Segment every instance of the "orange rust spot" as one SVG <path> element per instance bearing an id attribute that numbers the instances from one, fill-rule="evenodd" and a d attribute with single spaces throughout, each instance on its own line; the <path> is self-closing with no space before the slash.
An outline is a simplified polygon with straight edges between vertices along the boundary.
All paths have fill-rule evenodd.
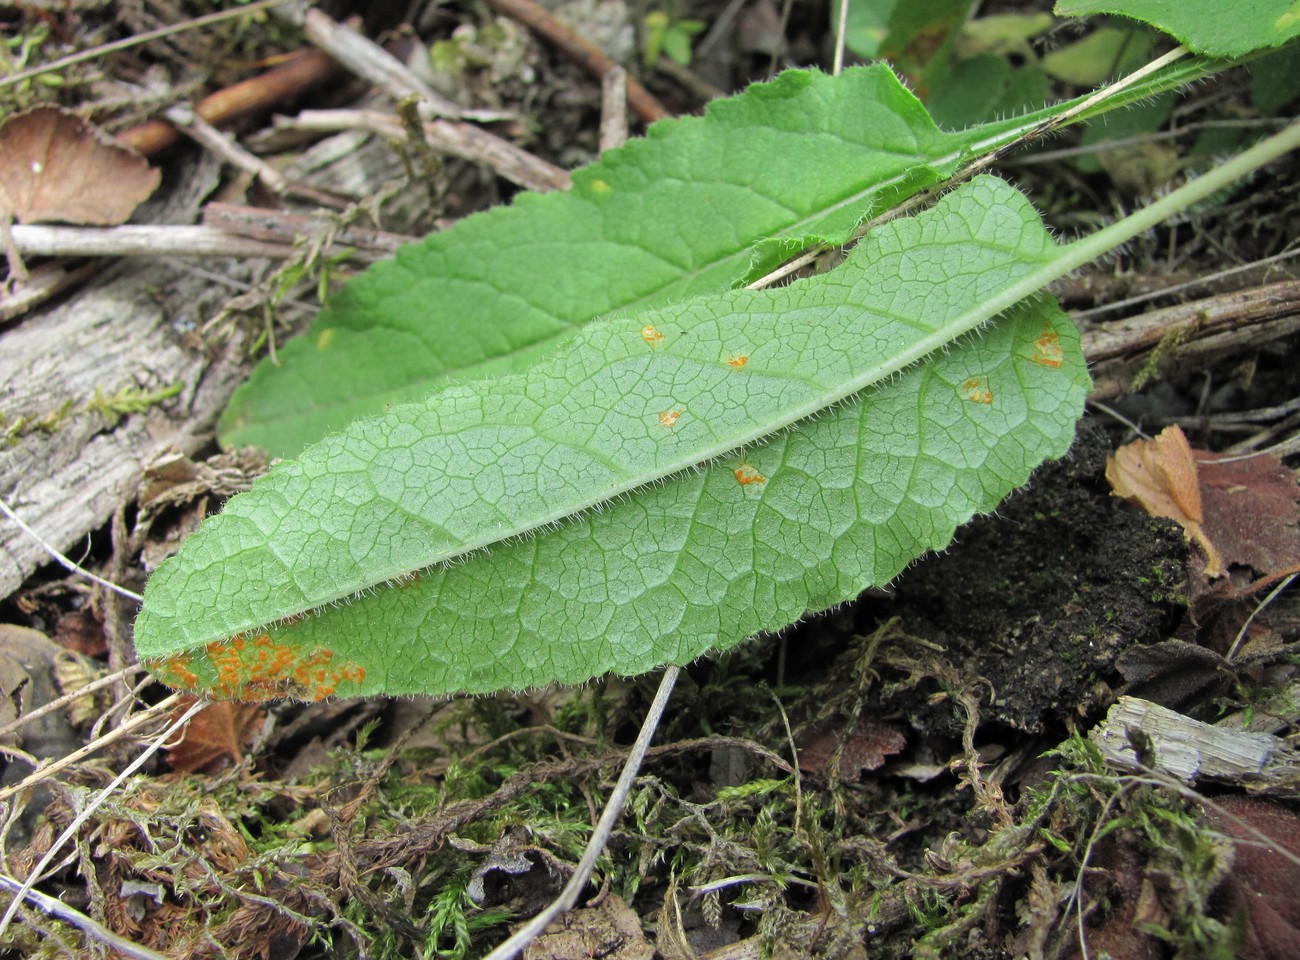
<path id="1" fill-rule="evenodd" d="M 415 571 L 408 574 L 398 577 L 397 581 L 399 588 L 404 589 L 414 586 L 420 582 L 423 576 L 422 571 Z"/>
<path id="2" fill-rule="evenodd" d="M 191 668 L 191 659 L 189 653 L 178 653 L 164 659 L 150 663 L 150 668 L 158 679 L 168 686 L 190 692 L 196 692 L 199 682 L 199 677 Z"/>
<path id="3" fill-rule="evenodd" d="M 664 411 L 659 414 L 659 421 L 664 428 L 672 428 L 677 422 L 684 410 L 677 410 L 675 411 Z"/>
<path id="4" fill-rule="evenodd" d="M 737 482 L 743 486 L 758 484 L 765 484 L 767 481 L 767 477 L 748 464 L 743 464 L 734 471 Z"/>
<path id="5" fill-rule="evenodd" d="M 1063 352 L 1058 334 L 1045 324 L 1042 334 L 1035 342 L 1035 354 L 1030 358 L 1034 363 L 1059 369 L 1063 361 Z"/>
<path id="6" fill-rule="evenodd" d="M 208 644 L 205 651 L 217 675 L 211 692 L 222 698 L 255 701 L 289 698 L 311 701 L 321 700 L 334 694 L 341 682 L 360 683 L 366 673 L 360 665 L 346 662 L 335 664 L 333 651 L 321 649 L 306 653 L 290 645 L 276 642 L 268 633 L 251 638 L 241 635 Z"/>
<path id="7" fill-rule="evenodd" d="M 725 363 L 735 369 L 739 369 L 745 366 L 750 358 L 746 355 L 736 355 L 725 360 Z"/>
<path id="8" fill-rule="evenodd" d="M 973 402 L 985 404 L 992 404 L 993 398 L 989 385 L 987 376 L 981 375 L 966 380 L 962 385 L 968 399 Z"/>
<path id="9" fill-rule="evenodd" d="M 641 329 L 641 336 L 649 346 L 657 346 L 663 339 L 663 334 L 654 326 L 648 324 Z"/>

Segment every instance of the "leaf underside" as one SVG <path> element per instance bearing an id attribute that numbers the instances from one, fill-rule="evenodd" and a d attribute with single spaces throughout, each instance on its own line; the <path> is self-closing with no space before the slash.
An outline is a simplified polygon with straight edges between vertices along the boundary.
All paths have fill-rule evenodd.
<path id="1" fill-rule="evenodd" d="M 1067 450 L 1088 380 L 1069 321 L 1044 302 L 1022 307 L 982 338 L 916 366 L 914 362 L 989 319 L 991 297 L 1054 256 L 1056 249 L 1026 200 L 1000 180 L 980 177 L 923 214 L 874 229 L 836 271 L 774 291 L 740 291 L 589 325 L 569 346 L 520 375 L 440 391 L 428 400 L 358 424 L 279 467 L 202 528 L 153 577 L 136 629 L 137 648 L 169 683 L 252 699 L 344 693 L 432 693 L 523 687 L 679 662 L 842 601 L 889 579 L 920 553 L 946 544 L 957 524 L 993 506 L 1042 460 Z M 902 371 L 895 381 L 862 394 L 862 388 Z"/>
<path id="2" fill-rule="evenodd" d="M 1089 382 L 1073 326 L 1054 304 L 1044 299 L 1020 306 L 978 339 L 909 371 L 792 432 L 549 529 L 318 610 L 296 622 L 174 654 L 152 665 L 168 684 L 239 699 L 474 692 L 581 681 L 604 673 L 637 674 L 668 662 L 682 663 L 852 598 L 868 586 L 886 583 L 923 552 L 945 546 L 960 523 L 995 506 L 1043 460 L 1067 452 Z"/>

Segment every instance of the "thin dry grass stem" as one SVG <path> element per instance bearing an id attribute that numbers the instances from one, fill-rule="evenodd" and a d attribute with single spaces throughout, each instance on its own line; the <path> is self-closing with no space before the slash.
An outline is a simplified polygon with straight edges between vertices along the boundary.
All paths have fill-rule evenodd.
<path id="1" fill-rule="evenodd" d="M 583 854 L 571 877 L 557 898 L 487 956 L 486 960 L 512 960 L 521 953 L 555 920 L 573 907 L 591 875 L 597 859 L 603 851 L 618 819 L 621 815 L 640 767 L 669 700 L 681 668 L 675 665 L 668 665 L 665 670 L 637 738 L 629 752 L 621 773 Z"/>
<path id="2" fill-rule="evenodd" d="M 1249 628 L 1259 614 L 1284 590 L 1295 580 L 1300 573 L 1292 572 L 1278 583 L 1273 589 L 1254 609 L 1242 625 L 1224 657 L 1225 661 L 1232 662 L 1244 640 Z"/>
<path id="3" fill-rule="evenodd" d="M 116 683 L 132 673 L 143 671 L 145 668 L 139 665 L 132 665 L 104 676 L 74 691 L 65 694 L 19 717 L 0 728 L 0 740 L 20 729 L 28 723 L 56 710 L 74 703 L 84 697 Z"/>
<path id="4" fill-rule="evenodd" d="M 834 55 L 832 72 L 833 76 L 839 76 L 842 72 L 845 54 L 849 0 L 839 0 L 836 26 Z"/>
<path id="5" fill-rule="evenodd" d="M 12 510 L 4 498 L 0 498 L 0 511 L 17 525 L 29 537 L 40 546 L 57 562 L 69 571 L 82 576 L 101 586 L 138 603 L 143 601 L 140 595 L 100 577 L 84 569 L 45 541 Z"/>
<path id="6" fill-rule="evenodd" d="M 180 717 L 174 721 L 150 743 L 148 747 L 90 801 L 59 836 L 34 867 L 27 879 L 14 897 L 0 922 L 0 938 L 4 935 L 23 901 L 27 899 L 36 883 L 40 882 L 46 869 L 66 843 L 75 836 L 82 826 L 128 777 L 134 773 L 178 731 L 186 725 L 190 719 L 208 706 L 208 701 L 198 700 Z M 180 695 L 175 694 L 144 713 L 153 713 L 180 701 Z"/>
<path id="7" fill-rule="evenodd" d="M 0 88 L 7 87 L 46 73 L 55 72 L 115 52 L 198 28 L 233 19 L 252 16 L 260 11 L 283 5 L 292 0 L 261 0 L 244 6 L 207 15 L 95 47 L 0 79 Z"/>
<path id="8" fill-rule="evenodd" d="M 180 702 L 181 694 L 173 695 L 131 717 L 117 727 L 73 752 L 38 769 L 18 783 L 0 790 L 0 801 L 4 801 L 18 793 L 53 776 L 158 717 Z"/>

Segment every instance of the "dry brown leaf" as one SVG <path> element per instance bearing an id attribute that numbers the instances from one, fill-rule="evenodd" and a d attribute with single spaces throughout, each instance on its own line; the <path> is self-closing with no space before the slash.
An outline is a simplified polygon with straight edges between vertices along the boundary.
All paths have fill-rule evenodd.
<path id="1" fill-rule="evenodd" d="M 245 749 L 253 740 L 265 716 L 265 709 L 257 704 L 220 701 L 211 704 L 188 723 L 180 740 L 166 749 L 168 762 L 174 769 L 191 773 L 208 773 L 225 768 L 241 760 Z M 194 703 L 194 698 L 186 696 L 173 710 L 174 717 L 181 715 Z"/>
<path id="2" fill-rule="evenodd" d="M 1207 577 L 1219 577 L 1225 572 L 1219 552 L 1202 527 L 1204 519 L 1196 460 L 1181 428 L 1173 426 L 1165 429 L 1153 440 L 1138 439 L 1117 449 L 1114 455 L 1107 459 L 1106 476 L 1115 494 L 1140 506 L 1153 515 L 1166 517 L 1180 524 L 1189 540 L 1199 545 L 1208 560 L 1204 572 Z"/>
<path id="3" fill-rule="evenodd" d="M 1204 529 L 1219 549 L 1226 563 L 1248 566 L 1262 577 L 1300 566 L 1300 488 L 1295 474 L 1275 456 L 1269 454 L 1240 458 L 1197 451 L 1204 510 Z"/>
<path id="4" fill-rule="evenodd" d="M 798 757 L 800 770 L 827 779 L 836 778 L 844 783 L 858 780 L 863 772 L 877 769 L 883 765 L 888 757 L 898 753 L 906 746 L 906 738 L 902 732 L 888 724 L 871 721 L 859 721 L 846 738 L 840 730 L 823 727 L 811 732 L 800 746 Z"/>
<path id="5" fill-rule="evenodd" d="M 0 127 L 0 221 L 11 215 L 21 223 L 60 221 L 76 224 L 113 225 L 127 221 L 138 204 L 150 196 L 160 182 L 160 175 L 138 152 L 121 146 L 76 114 L 47 104 L 9 117 Z"/>

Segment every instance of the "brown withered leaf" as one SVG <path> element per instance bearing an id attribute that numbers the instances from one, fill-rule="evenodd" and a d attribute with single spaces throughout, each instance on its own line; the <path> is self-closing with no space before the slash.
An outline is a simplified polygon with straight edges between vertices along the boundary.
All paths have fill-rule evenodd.
<path id="1" fill-rule="evenodd" d="M 1211 826 L 1234 841 L 1232 868 L 1215 894 L 1213 905 L 1230 920 L 1245 914 L 1245 940 L 1235 955 L 1243 960 L 1261 960 L 1300 956 L 1300 906 L 1295 895 L 1300 876 L 1296 855 L 1300 852 L 1300 816 L 1280 805 L 1247 796 L 1222 797 L 1214 806 L 1207 806 L 1205 818 Z"/>
<path id="2" fill-rule="evenodd" d="M 1295 474 L 1276 457 L 1266 454 L 1243 458 L 1197 451 L 1197 458 L 1204 511 L 1204 530 L 1219 549 L 1226 563 L 1251 567 L 1257 574 L 1268 575 L 1300 566 L 1300 487 Z"/>
<path id="3" fill-rule="evenodd" d="M 265 710 L 261 705 L 218 700 L 189 721 L 179 741 L 166 748 L 168 763 L 176 770 L 192 773 L 211 773 L 225 768 L 240 761 L 247 746 L 251 744 L 265 716 Z M 178 717 L 193 705 L 194 697 L 185 696 L 174 709 L 173 718 Z"/>
<path id="4" fill-rule="evenodd" d="M 906 746 L 906 736 L 893 725 L 871 721 L 859 721 L 846 738 L 841 730 L 830 727 L 815 728 L 802 738 L 798 755 L 798 765 L 801 770 L 828 779 L 834 777 L 843 782 L 857 781 L 863 772 L 877 769 L 885 763 L 886 758 L 900 752 Z"/>
<path id="5" fill-rule="evenodd" d="M 1221 577 L 1225 571 L 1220 553 L 1203 528 L 1204 518 L 1197 464 L 1187 439 L 1179 426 L 1171 426 L 1162 431 L 1154 440 L 1138 439 L 1117 449 L 1114 455 L 1107 458 L 1106 477 L 1115 495 L 1135 503 L 1153 515 L 1166 517 L 1180 524 L 1188 540 L 1197 544 L 1205 555 L 1207 562 L 1204 572 L 1207 577 Z"/>
<path id="6" fill-rule="evenodd" d="M 75 224 L 116 225 L 128 219 L 138 204 L 150 196 L 160 182 L 160 175 L 138 152 L 121 146 L 75 113 L 45 104 L 11 116 L 0 127 L 0 221 L 11 216 L 21 223 L 61 221 Z"/>

